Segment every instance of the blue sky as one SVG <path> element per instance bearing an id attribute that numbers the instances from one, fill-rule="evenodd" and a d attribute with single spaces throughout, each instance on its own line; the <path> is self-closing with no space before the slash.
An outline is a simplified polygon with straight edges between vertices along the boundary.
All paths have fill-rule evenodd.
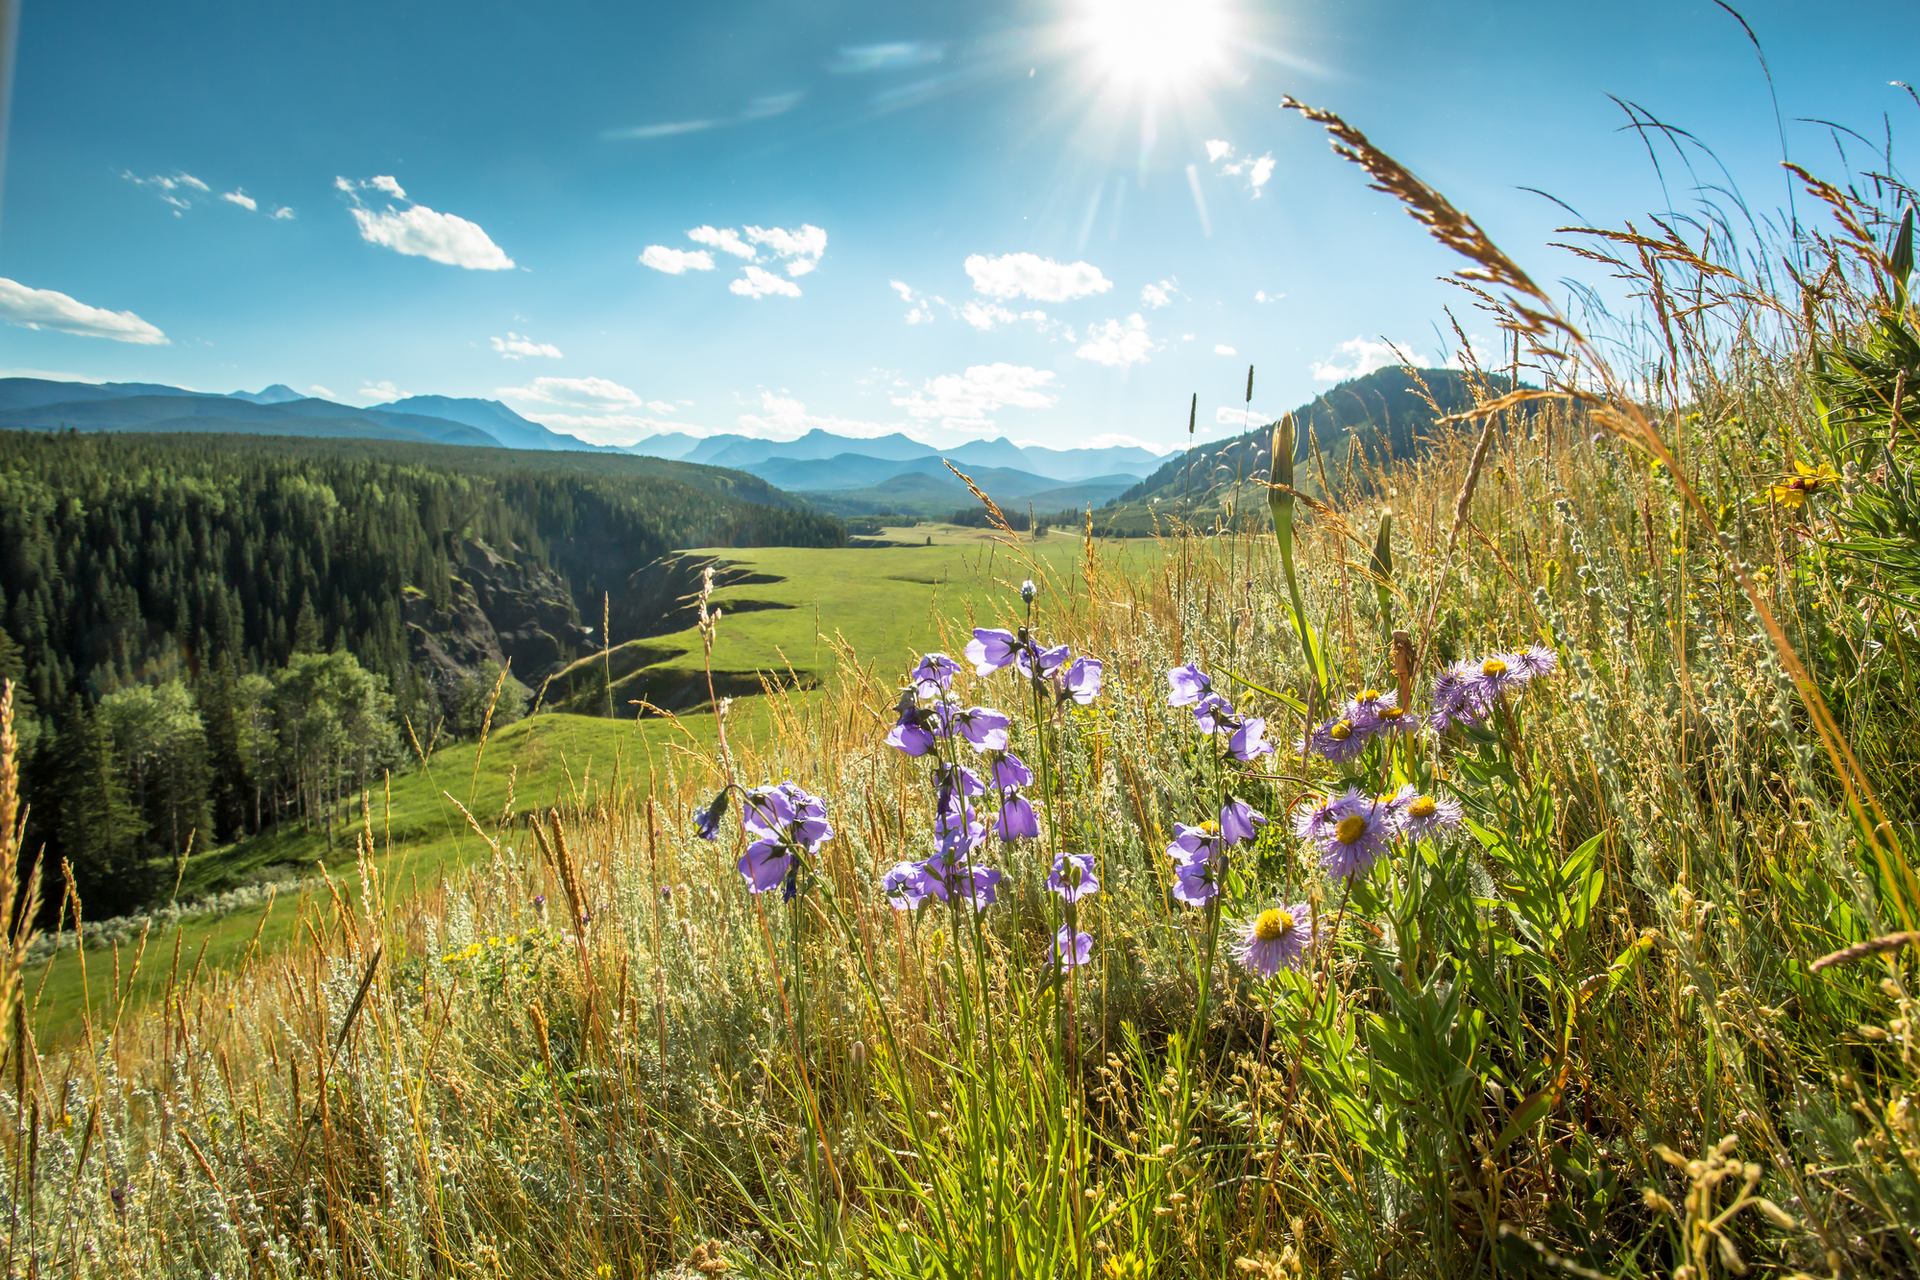
<path id="1" fill-rule="evenodd" d="M 1184 437 L 1188 394 L 1199 392 L 1203 432 L 1236 430 L 1247 362 L 1259 366 L 1255 412 L 1276 412 L 1384 359 L 1383 337 L 1438 363 L 1449 303 L 1473 334 L 1492 334 L 1437 277 L 1452 265 L 1399 211 L 1329 153 L 1318 130 L 1276 106 L 1285 93 L 1337 110 L 1455 200 L 1540 278 L 1590 278 L 1548 243 L 1568 215 L 1523 187 L 1546 189 L 1598 224 L 1665 207 L 1661 185 L 1609 93 L 1638 103 L 1710 145 L 1754 207 L 1770 211 L 1787 198 L 1767 85 L 1738 25 L 1709 1 L 1439 5 L 1398 0 L 1048 0 L 1044 3 L 512 4 L 507 3 L 153 4 L 26 0 L 18 35 L 0 237 L 0 371 L 249 390 L 271 382 L 357 404 L 417 393 L 487 396 L 594 440 L 621 444 L 662 429 L 790 436 L 814 425 L 861 435 L 902 428 L 931 441 L 994 435 L 1061 447 L 1116 436 L 1167 448 Z M 1780 0 L 1743 8 L 1767 50 L 1793 156 L 1831 173 L 1841 165 L 1827 130 L 1798 116 L 1911 136 L 1920 111 L 1890 80 L 1920 80 L 1907 3 L 1855 3 L 1841 22 Z M 1672 203 L 1691 207 L 1686 171 L 1669 165 Z"/>

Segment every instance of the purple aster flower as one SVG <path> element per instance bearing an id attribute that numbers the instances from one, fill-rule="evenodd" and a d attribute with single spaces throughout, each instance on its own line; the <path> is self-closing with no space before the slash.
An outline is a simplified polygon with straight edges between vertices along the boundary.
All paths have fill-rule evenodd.
<path id="1" fill-rule="evenodd" d="M 1295 745 L 1304 754 L 1316 754 L 1334 763 L 1342 763 L 1355 757 L 1363 751 L 1370 737 L 1368 731 L 1355 723 L 1344 713 L 1321 723 L 1302 741 Z"/>
<path id="2" fill-rule="evenodd" d="M 977 675 L 989 675 L 1004 668 L 1014 661 L 1017 642 L 1013 633 L 1000 629 L 976 628 L 973 633 L 974 638 L 965 646 L 964 655 L 974 664 Z"/>
<path id="3" fill-rule="evenodd" d="M 1343 812 L 1316 840 L 1322 851 L 1321 864 L 1328 874 L 1337 878 L 1351 878 L 1366 873 L 1381 855 L 1394 834 L 1394 826 L 1384 805 L 1369 799 L 1355 789 L 1351 789 L 1342 797 Z"/>
<path id="4" fill-rule="evenodd" d="M 1193 714 L 1200 730 L 1210 735 L 1229 730 L 1238 723 L 1238 718 L 1231 704 L 1221 695 L 1209 693 L 1203 696 L 1193 707 Z"/>
<path id="5" fill-rule="evenodd" d="M 1061 972 L 1090 963 L 1093 942 L 1091 935 L 1085 932 L 1075 932 L 1063 924 L 1056 935 L 1053 945 L 1053 954 Z"/>
<path id="6" fill-rule="evenodd" d="M 1101 691 L 1103 676 L 1103 663 L 1098 659 L 1083 656 L 1075 660 L 1067 670 L 1062 685 L 1063 695 L 1078 705 L 1090 705 Z"/>
<path id="7" fill-rule="evenodd" d="M 1009 743 L 1010 718 L 999 711 L 983 707 L 975 707 L 955 714 L 955 718 L 961 735 L 978 751 L 1004 751 Z"/>
<path id="8" fill-rule="evenodd" d="M 1228 847 L 1254 839 L 1257 828 L 1266 824 L 1267 820 L 1264 815 L 1236 797 L 1230 797 L 1220 811 L 1219 829 L 1222 842 Z"/>
<path id="9" fill-rule="evenodd" d="M 1223 847 L 1218 824 L 1210 821 L 1199 825 L 1175 824 L 1175 839 L 1166 849 L 1167 855 L 1180 866 L 1210 863 Z"/>
<path id="10" fill-rule="evenodd" d="M 1296 810 L 1293 820 L 1294 832 L 1303 840 L 1318 842 L 1324 839 L 1341 817 L 1345 816 L 1354 803 L 1365 803 L 1365 797 L 1356 789 L 1350 789 L 1341 795 L 1322 797 L 1317 803 Z"/>
<path id="11" fill-rule="evenodd" d="M 1030 802 L 1016 792 L 1007 792 L 1004 797 L 995 825 L 995 831 L 1002 840 L 1031 839 L 1040 835 L 1036 814 Z"/>
<path id="12" fill-rule="evenodd" d="M 1244 923 L 1234 954 L 1243 966 L 1264 979 L 1271 979 L 1281 968 L 1299 968 L 1306 952 L 1313 943 L 1316 926 L 1309 904 L 1303 902 L 1269 907 Z"/>
<path id="13" fill-rule="evenodd" d="M 1237 760 L 1248 763 L 1263 755 L 1272 754 L 1275 749 L 1265 736 L 1265 720 L 1260 717 L 1248 717 L 1229 737 L 1228 752 Z"/>
<path id="14" fill-rule="evenodd" d="M 1088 854 L 1062 852 L 1054 859 L 1052 871 L 1046 882 L 1049 888 L 1067 902 L 1076 902 L 1099 891 L 1099 882 L 1094 872 L 1094 859 Z"/>
<path id="15" fill-rule="evenodd" d="M 933 652 L 922 656 L 910 675 L 914 686 L 924 692 L 944 691 L 950 688 L 953 677 L 960 669 L 959 664 L 943 652 Z"/>
<path id="16" fill-rule="evenodd" d="M 1034 780 L 1033 772 L 1019 757 L 1010 753 L 995 755 L 990 766 L 990 773 L 995 787 L 1003 792 L 1030 786 Z"/>
<path id="17" fill-rule="evenodd" d="M 1511 664 L 1522 682 L 1549 675 L 1557 671 L 1559 664 L 1557 653 L 1550 647 L 1537 644 L 1511 656 Z"/>
<path id="18" fill-rule="evenodd" d="M 1414 794 L 1412 787 L 1407 787 L 1404 801 L 1397 810 L 1395 816 L 1401 831 L 1410 838 L 1431 837 L 1458 826 L 1463 816 L 1462 806 L 1458 801 L 1426 794 Z"/>
<path id="19" fill-rule="evenodd" d="M 1216 879 L 1216 863 L 1209 860 L 1179 865 L 1176 869 L 1176 879 L 1171 892 L 1175 899 L 1187 905 L 1197 907 L 1203 906 L 1220 892 Z"/>
<path id="20" fill-rule="evenodd" d="M 928 895 L 927 877 L 923 867 L 919 864 L 909 861 L 902 861 L 886 872 L 881 881 L 882 890 L 896 910 L 906 911 L 916 908 Z"/>
<path id="21" fill-rule="evenodd" d="M 1188 664 L 1168 670 L 1167 677 L 1170 690 L 1167 706 L 1174 708 L 1193 705 L 1212 692 L 1212 681 L 1197 665 Z"/>
<path id="22" fill-rule="evenodd" d="M 763 893 L 782 885 L 793 867 L 794 857 L 792 847 L 778 840 L 763 839 L 751 843 L 737 863 L 738 870 L 746 880 L 750 891 L 755 894 Z"/>

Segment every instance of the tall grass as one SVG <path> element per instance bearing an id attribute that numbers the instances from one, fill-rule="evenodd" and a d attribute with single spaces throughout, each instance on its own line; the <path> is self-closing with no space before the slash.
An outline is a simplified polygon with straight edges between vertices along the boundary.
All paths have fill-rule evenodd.
<path id="1" fill-rule="evenodd" d="M 981 846 L 1004 877 L 985 911 L 949 900 L 898 912 L 878 886 L 888 868 L 929 855 L 944 802 L 932 768 L 883 745 L 905 673 L 846 661 L 825 697 L 770 696 L 772 732 L 683 753 L 587 813 L 498 828 L 492 864 L 431 902 L 391 901 L 370 858 L 360 893 L 307 920 L 305 948 L 227 976 L 181 956 L 163 1009 L 89 1034 L 83 1051 L 42 1057 L 14 1018 L 6 1081 L 10 1271 L 88 1276 L 1197 1275 L 1912 1273 L 1920 1268 L 1920 1042 L 1915 1033 L 1912 712 L 1920 686 L 1900 503 L 1915 452 L 1898 336 L 1917 329 L 1894 231 L 1913 194 L 1883 175 L 1852 192 L 1815 183 L 1835 231 L 1745 248 L 1671 224 L 1573 239 L 1631 282 L 1645 314 L 1573 322 L 1463 214 L 1335 118 L 1315 113 L 1344 152 L 1466 259 L 1461 281 L 1505 319 L 1524 391 L 1493 397 L 1411 466 L 1335 478 L 1336 507 L 1297 505 L 1276 447 L 1268 510 L 1176 536 L 1155 569 L 1116 572 L 1090 539 L 1077 574 L 1015 569 L 999 617 L 960 620 L 925 646 L 959 654 L 969 625 L 1027 627 L 1105 660 L 1105 690 L 1082 708 L 1015 674 L 955 677 L 965 705 L 1002 705 L 1041 802 L 1042 838 Z M 1435 675 L 1454 660 L 1533 645 L 1550 647 L 1561 669 L 1445 735 L 1390 735 L 1342 764 L 1284 749 L 1367 685 L 1424 711 Z M 1465 822 L 1442 840 L 1397 840 L 1378 865 L 1348 881 L 1325 874 L 1287 817 L 1348 780 L 1458 799 Z M 732 822 L 709 844 L 692 830 L 717 790 L 787 779 L 824 798 L 836 833 L 796 863 L 791 892 L 747 893 Z M 1218 869 L 1219 894 L 1196 910 L 1175 899 L 1169 840 L 1235 794 L 1271 819 Z M 1240 764 L 1167 700 L 1166 670 L 1191 661 L 1273 728 L 1281 753 Z M 1302 904 L 1313 935 L 1306 962 L 1265 980 L 1231 959 L 1233 931 L 1270 903 Z M 1043 887 L 1054 856 L 1091 854 L 1101 891 L 1068 906 Z M 1061 924 L 1094 937 L 1090 963 L 1061 970 L 1051 948 Z M 934 758 L 972 760 L 950 737 Z"/>

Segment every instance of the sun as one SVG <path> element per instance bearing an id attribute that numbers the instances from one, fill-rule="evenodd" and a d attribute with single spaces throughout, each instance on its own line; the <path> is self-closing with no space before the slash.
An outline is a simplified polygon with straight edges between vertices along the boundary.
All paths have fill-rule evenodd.
<path id="1" fill-rule="evenodd" d="M 1151 99 L 1194 91 L 1221 70 L 1233 34 L 1226 0 L 1074 0 L 1074 13 L 1068 24 L 1072 42 L 1083 50 L 1093 73 L 1111 88 Z"/>

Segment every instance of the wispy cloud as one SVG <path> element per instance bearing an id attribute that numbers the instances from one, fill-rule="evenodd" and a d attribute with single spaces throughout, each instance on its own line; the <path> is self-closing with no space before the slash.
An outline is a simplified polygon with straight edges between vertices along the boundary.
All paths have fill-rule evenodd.
<path id="1" fill-rule="evenodd" d="M 649 141 L 697 133 L 718 128 L 772 119 L 790 112 L 804 100 L 804 90 L 753 96 L 737 111 L 729 115 L 694 117 L 603 129 L 600 136 L 603 141 Z"/>
<path id="2" fill-rule="evenodd" d="M 409 201 L 397 180 L 386 174 L 357 182 L 344 177 L 336 177 L 334 186 L 351 200 L 350 212 L 364 241 L 406 256 L 419 256 L 443 264 L 471 270 L 509 270 L 516 264 L 479 225 L 465 218 Z M 369 208 L 360 193 L 377 191 L 392 198 L 383 209 Z"/>
<path id="3" fill-rule="evenodd" d="M 504 338 L 495 336 L 490 339 L 492 349 L 506 359 L 515 360 L 531 357 L 558 359 L 563 358 L 561 350 L 554 344 L 537 342 L 524 335 L 509 331 Z"/>
<path id="4" fill-rule="evenodd" d="M 138 345 L 167 345 L 170 341 L 161 330 L 130 311 L 114 311 L 86 304 L 66 294 L 53 290 L 33 288 L 7 278 L 0 278 L 0 320 L 29 329 L 57 331 L 78 336 L 100 338 Z"/>
<path id="5" fill-rule="evenodd" d="M 919 68 L 937 64 L 944 60 L 946 51 L 945 43 L 930 41 L 891 41 L 842 47 L 828 66 L 830 72 L 842 75 L 857 75 Z"/>
<path id="6" fill-rule="evenodd" d="M 179 217 L 197 205 L 212 203 L 215 198 L 213 189 L 205 180 L 184 171 L 142 177 L 129 170 L 122 170 L 122 178 L 135 186 L 152 192 Z M 258 212 L 258 201 L 239 185 L 230 190 L 220 193 L 217 200 L 250 212 Z M 285 220 L 294 217 L 292 209 L 282 206 L 269 217 Z"/>
<path id="7" fill-rule="evenodd" d="M 902 280 L 889 280 L 889 286 L 909 308 L 905 316 L 906 324 L 913 325 L 931 323 L 935 318 L 931 303 L 945 301 L 936 297 L 932 298 L 920 293 Z"/>
<path id="8" fill-rule="evenodd" d="M 1107 292 L 1113 284 L 1094 264 L 1082 261 L 1063 263 L 1026 252 L 999 255 L 972 254 L 962 264 L 978 293 L 998 299 L 1024 298 L 1042 302 L 1059 303 Z"/>
<path id="9" fill-rule="evenodd" d="M 1270 151 L 1257 156 L 1237 152 L 1228 141 L 1220 139 L 1210 139 L 1205 144 L 1209 162 L 1213 164 L 1217 172 L 1223 175 L 1243 178 L 1253 197 L 1257 199 L 1273 175 L 1276 161 Z"/>
<path id="10" fill-rule="evenodd" d="M 1213 349 L 1215 355 L 1226 357 L 1238 355 L 1236 348 L 1230 345 L 1224 344 L 1216 344 Z"/>
<path id="11" fill-rule="evenodd" d="M 630 388 L 609 379 L 598 377 L 571 378 L 543 376 L 534 379 L 526 386 L 497 388 L 496 393 L 500 398 L 522 402 L 585 409 L 606 409 L 641 406 L 643 402 L 642 397 Z"/>
<path id="12" fill-rule="evenodd" d="M 407 398 L 413 393 L 401 390 L 390 378 L 366 383 L 356 393 L 355 398 L 369 404 L 383 404 Z"/>
<path id="13" fill-rule="evenodd" d="M 1171 277 L 1143 285 L 1140 294 L 1141 305 L 1149 309 L 1158 309 L 1168 306 L 1179 293 L 1177 281 Z"/>

